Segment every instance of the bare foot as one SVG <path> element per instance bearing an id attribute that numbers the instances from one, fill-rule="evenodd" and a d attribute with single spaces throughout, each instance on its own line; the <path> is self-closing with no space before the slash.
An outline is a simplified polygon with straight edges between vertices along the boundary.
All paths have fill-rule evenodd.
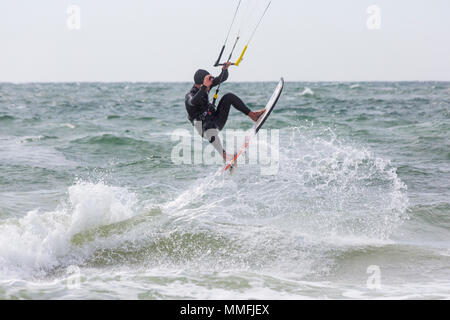
<path id="1" fill-rule="evenodd" d="M 251 111 L 248 115 L 254 122 L 257 122 L 258 120 L 261 116 L 266 110 L 265 108 L 264 108 L 260 110 L 255 112 Z"/>

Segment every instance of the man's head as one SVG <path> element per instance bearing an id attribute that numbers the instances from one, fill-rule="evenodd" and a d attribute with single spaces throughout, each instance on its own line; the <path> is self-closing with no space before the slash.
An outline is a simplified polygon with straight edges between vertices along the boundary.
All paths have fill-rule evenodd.
<path id="1" fill-rule="evenodd" d="M 200 69 L 198 70 L 197 70 L 194 76 L 194 81 L 196 85 L 202 85 L 205 77 L 210 74 L 209 72 L 205 70 Z"/>

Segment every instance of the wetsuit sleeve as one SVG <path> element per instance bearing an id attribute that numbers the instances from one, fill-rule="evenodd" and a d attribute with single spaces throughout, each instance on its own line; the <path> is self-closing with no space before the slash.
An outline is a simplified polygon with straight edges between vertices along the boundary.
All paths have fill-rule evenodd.
<path id="1" fill-rule="evenodd" d="M 208 95 L 206 91 L 206 87 L 204 86 L 200 87 L 202 88 L 194 95 L 190 94 L 189 93 L 187 101 L 188 105 L 192 106 L 192 107 L 196 106 L 201 105 L 202 101 L 204 98 L 208 99 Z"/>
<path id="2" fill-rule="evenodd" d="M 221 74 L 218 76 L 214 78 L 213 82 L 211 87 L 214 87 L 221 83 L 225 82 L 228 78 L 229 74 L 227 68 L 226 70 L 222 70 Z"/>

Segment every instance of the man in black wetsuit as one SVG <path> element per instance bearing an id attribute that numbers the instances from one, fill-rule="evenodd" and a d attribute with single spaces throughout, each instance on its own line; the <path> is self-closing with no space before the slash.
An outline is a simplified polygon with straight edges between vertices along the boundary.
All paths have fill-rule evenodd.
<path id="1" fill-rule="evenodd" d="M 228 79 L 228 69 L 231 64 L 230 62 L 223 66 L 221 74 L 217 77 L 213 77 L 205 70 L 198 70 L 194 76 L 194 85 L 185 98 L 185 105 L 189 116 L 189 120 L 196 128 L 200 135 L 214 145 L 217 151 L 222 154 L 224 161 L 232 160 L 232 156 L 227 155 L 221 144 L 218 134 L 224 127 L 227 121 L 230 109 L 230 106 L 232 106 L 246 115 L 256 122 L 260 116 L 264 113 L 265 109 L 262 109 L 256 112 L 251 111 L 239 97 L 231 93 L 225 94 L 220 101 L 216 109 L 214 105 L 210 103 L 208 94 L 212 88 L 224 82 Z"/>

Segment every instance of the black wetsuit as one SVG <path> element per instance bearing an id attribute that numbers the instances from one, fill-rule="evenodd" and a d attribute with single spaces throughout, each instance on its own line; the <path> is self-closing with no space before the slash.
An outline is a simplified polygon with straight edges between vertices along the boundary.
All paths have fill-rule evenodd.
<path id="1" fill-rule="evenodd" d="M 195 120 L 202 121 L 202 136 L 207 129 L 215 129 L 222 130 L 225 125 L 229 114 L 231 104 L 238 110 L 247 115 L 251 111 L 239 97 L 231 93 L 225 94 L 221 99 L 216 109 L 209 101 L 207 87 L 203 86 L 199 89 L 194 85 L 185 98 L 185 106 L 189 116 L 189 120 L 193 125 Z M 223 70 L 221 74 L 218 77 L 214 78 L 211 88 L 212 88 L 224 82 L 228 79 L 228 70 Z"/>

